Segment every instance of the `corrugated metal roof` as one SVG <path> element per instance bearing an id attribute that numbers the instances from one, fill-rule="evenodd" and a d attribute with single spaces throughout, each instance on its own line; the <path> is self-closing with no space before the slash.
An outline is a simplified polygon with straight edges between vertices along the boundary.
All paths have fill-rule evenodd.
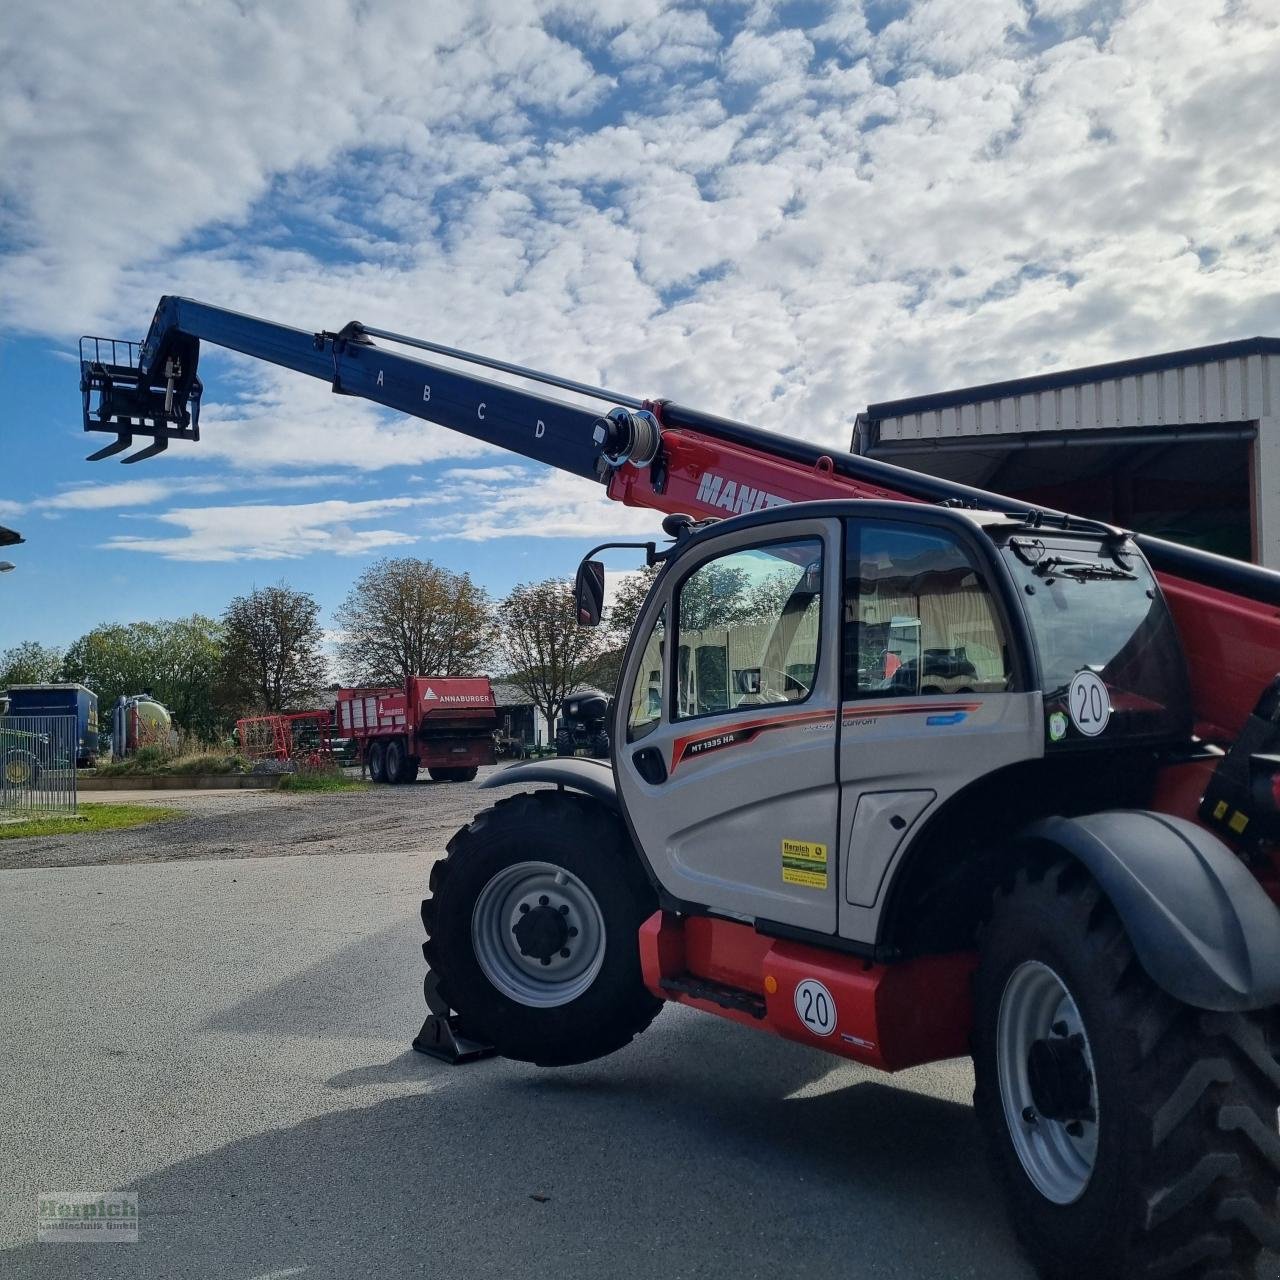
<path id="1" fill-rule="evenodd" d="M 868 405 L 867 416 L 880 419 L 1054 390 L 1084 383 L 1093 383 L 1187 368 L 1194 365 L 1246 359 L 1251 356 L 1280 355 L 1280 338 L 1257 336 L 1240 340 L 1015 379 Z"/>
<path id="2" fill-rule="evenodd" d="M 1154 429 L 1202 424 L 1245 424 L 1280 412 L 1280 339 L 1259 337 L 1238 342 L 1221 344 L 871 405 L 855 438 L 855 447 L 874 456 L 880 443 L 982 437 L 1022 436 L 1045 432 L 1112 431 L 1125 428 Z"/>

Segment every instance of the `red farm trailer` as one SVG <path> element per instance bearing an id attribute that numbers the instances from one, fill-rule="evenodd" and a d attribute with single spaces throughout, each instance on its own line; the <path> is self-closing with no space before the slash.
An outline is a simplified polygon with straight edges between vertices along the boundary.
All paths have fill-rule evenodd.
<path id="1" fill-rule="evenodd" d="M 420 767 L 425 767 L 434 781 L 471 781 L 479 766 L 496 763 L 493 733 L 499 727 L 496 703 L 488 678 L 417 677 L 409 677 L 403 686 L 339 689 L 337 705 L 338 735 L 356 740 L 359 757 L 375 782 L 408 783 L 416 780 Z"/>

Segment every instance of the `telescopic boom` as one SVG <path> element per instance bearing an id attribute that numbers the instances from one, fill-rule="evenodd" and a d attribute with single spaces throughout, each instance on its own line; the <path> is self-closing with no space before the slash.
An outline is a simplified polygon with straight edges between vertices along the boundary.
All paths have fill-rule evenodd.
<path id="1" fill-rule="evenodd" d="M 855 455 L 837 452 L 662 400 L 641 399 L 462 350 L 351 322 L 337 330 L 305 331 L 184 298 L 162 297 L 143 343 L 89 337 L 80 340 L 84 430 L 111 433 L 117 439 L 90 456 L 91 462 L 124 453 L 141 437 L 151 442 L 121 460 L 131 464 L 164 452 L 170 440 L 198 440 L 202 386 L 197 372 L 202 341 L 329 382 L 335 393 L 357 396 L 606 485 L 610 497 L 629 505 L 698 516 L 724 516 L 791 502 L 838 498 L 944 502 L 1026 515 L 1027 503 Z M 1280 574 L 1140 534 L 1135 538 L 1156 570 L 1177 621 L 1190 671 L 1199 733 L 1211 741 L 1231 742 L 1280 667 Z M 478 367 L 610 405 L 601 413 L 471 371 Z M 1073 518 L 1046 510 L 1037 517 L 1056 528 Z M 406 347 L 448 359 L 447 365 L 404 353 Z"/>

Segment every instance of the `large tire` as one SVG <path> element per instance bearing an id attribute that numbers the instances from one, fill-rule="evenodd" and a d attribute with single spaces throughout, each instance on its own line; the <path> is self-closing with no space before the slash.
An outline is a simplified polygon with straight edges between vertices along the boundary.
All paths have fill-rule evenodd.
<path id="1" fill-rule="evenodd" d="M 564 728 L 556 731 L 555 740 L 555 748 L 557 757 L 568 757 L 575 755 L 575 747 L 572 733 Z"/>
<path id="2" fill-rule="evenodd" d="M 454 768 L 451 772 L 453 781 L 464 782 L 468 782 L 472 781 L 476 778 L 478 771 L 478 767 L 474 766 Z"/>
<path id="3" fill-rule="evenodd" d="M 381 784 L 388 781 L 386 769 L 386 747 L 384 741 L 376 740 L 370 746 L 368 759 L 369 769 L 369 775 L 372 782 Z"/>
<path id="4" fill-rule="evenodd" d="M 1006 1190 L 1015 1231 L 1043 1277 L 1053 1280 L 1177 1277 L 1183 1280 L 1251 1280 L 1261 1248 L 1280 1246 L 1280 1135 L 1276 1131 L 1280 1094 L 1280 1022 L 1274 1009 L 1261 1014 L 1212 1014 L 1182 1005 L 1156 987 L 1141 968 L 1113 909 L 1082 866 L 1067 861 L 1037 875 L 1022 870 L 1011 888 L 998 894 L 975 981 L 975 1106 L 997 1176 Z M 1022 1059 L 1020 1030 L 1038 1037 Z"/>
<path id="5" fill-rule="evenodd" d="M 388 783 L 398 785 L 405 781 L 405 774 L 408 755 L 403 739 L 393 738 L 386 743 L 385 758 L 385 776 Z"/>
<path id="6" fill-rule="evenodd" d="M 3 782 L 8 789 L 32 789 L 37 788 L 41 774 L 41 767 L 37 758 L 33 753 L 14 747 L 6 753 L 3 764 Z"/>
<path id="7" fill-rule="evenodd" d="M 419 757 L 407 756 L 404 768 L 401 774 L 401 782 L 407 785 L 416 783 L 420 769 L 420 762 Z"/>
<path id="8" fill-rule="evenodd" d="M 504 1056 L 550 1067 L 597 1059 L 621 1048 L 649 1025 L 662 1005 L 643 985 L 637 931 L 657 907 L 655 896 L 632 852 L 619 819 L 597 803 L 573 792 L 547 790 L 508 797 L 479 815 L 450 840 L 445 858 L 433 866 L 422 916 L 428 936 L 423 955 L 440 980 L 439 993 L 456 1011 L 468 1035 L 489 1042 Z M 521 926 L 534 932 L 517 939 Z"/>
<path id="9" fill-rule="evenodd" d="M 610 754 L 610 739 L 607 731 L 601 730 L 592 737 L 591 757 L 598 759 L 607 759 Z"/>

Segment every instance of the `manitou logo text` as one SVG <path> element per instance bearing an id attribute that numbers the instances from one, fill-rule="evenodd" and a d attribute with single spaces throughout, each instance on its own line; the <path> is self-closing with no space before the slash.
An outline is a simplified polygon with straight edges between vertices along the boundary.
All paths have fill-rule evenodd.
<path id="1" fill-rule="evenodd" d="M 701 478 L 697 493 L 698 500 L 710 506 L 721 508 L 733 514 L 737 514 L 786 504 L 789 500 L 774 494 L 707 472 Z"/>

